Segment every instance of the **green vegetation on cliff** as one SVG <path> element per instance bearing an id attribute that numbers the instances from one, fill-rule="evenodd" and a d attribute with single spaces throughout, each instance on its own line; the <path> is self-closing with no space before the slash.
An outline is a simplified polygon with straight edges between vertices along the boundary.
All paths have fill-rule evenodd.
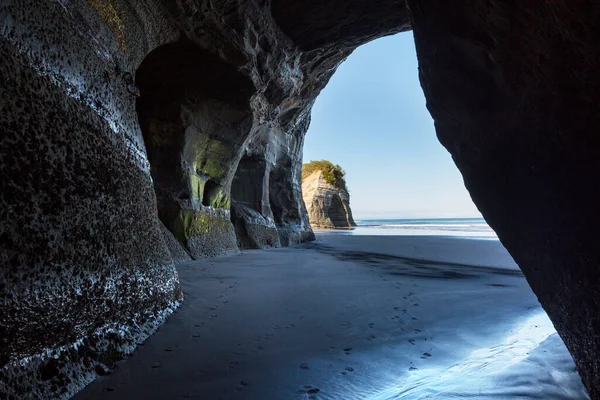
<path id="1" fill-rule="evenodd" d="M 302 181 L 312 174 L 317 171 L 321 171 L 326 182 L 338 188 L 346 189 L 346 183 L 344 177 L 346 172 L 338 165 L 333 165 L 330 161 L 326 160 L 318 160 L 303 164 L 302 175 Z"/>

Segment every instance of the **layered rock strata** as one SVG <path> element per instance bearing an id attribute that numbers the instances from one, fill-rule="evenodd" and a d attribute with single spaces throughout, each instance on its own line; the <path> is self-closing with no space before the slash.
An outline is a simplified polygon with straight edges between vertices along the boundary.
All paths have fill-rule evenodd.
<path id="1" fill-rule="evenodd" d="M 356 226 L 352 216 L 350 205 L 350 197 L 346 188 L 342 187 L 337 187 L 327 182 L 323 175 L 322 171 L 317 170 L 303 180 L 302 186 L 303 198 L 307 210 L 310 223 L 313 228 L 338 229 L 348 229 Z"/>

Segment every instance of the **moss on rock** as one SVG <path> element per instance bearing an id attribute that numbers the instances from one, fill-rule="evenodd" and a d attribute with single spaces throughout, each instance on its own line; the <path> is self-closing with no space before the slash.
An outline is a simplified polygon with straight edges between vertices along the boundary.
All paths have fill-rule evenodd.
<path id="1" fill-rule="evenodd" d="M 339 165 L 335 165 L 327 160 L 316 160 L 303 164 L 302 173 L 302 181 L 317 171 L 321 171 L 326 182 L 329 184 L 341 189 L 346 189 L 346 183 L 344 178 L 345 172 Z"/>

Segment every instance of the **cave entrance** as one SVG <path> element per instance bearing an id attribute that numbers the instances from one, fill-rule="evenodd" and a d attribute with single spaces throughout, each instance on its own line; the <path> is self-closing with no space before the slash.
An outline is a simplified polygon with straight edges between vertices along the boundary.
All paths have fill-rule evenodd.
<path id="1" fill-rule="evenodd" d="M 159 219 L 181 240 L 189 235 L 185 232 L 176 232 L 175 224 L 179 223 L 183 215 L 192 215 L 204 207 L 229 209 L 229 190 L 239 155 L 251 130 L 250 98 L 255 90 L 252 81 L 230 64 L 184 38 L 176 42 L 164 45 L 151 52 L 143 61 L 136 72 L 135 81 L 141 93 L 135 105 L 149 161 L 156 195 Z M 185 230 L 190 225 L 186 221 Z"/>
<path id="2" fill-rule="evenodd" d="M 311 124 L 306 135 L 304 149 L 304 162 L 328 160 L 346 170 L 345 178 L 350 196 L 350 206 L 354 219 L 359 226 L 355 233 L 365 232 L 361 225 L 390 225 L 400 229 L 400 225 L 405 225 L 402 233 L 410 234 L 416 231 L 431 234 L 483 235 L 495 238 L 495 234 L 486 224 L 465 187 L 462 176 L 445 148 L 438 142 L 432 118 L 427 109 L 424 94 L 419 81 L 416 51 L 412 32 L 406 32 L 376 40 L 359 47 L 339 67 L 317 99 L 312 111 Z M 430 221 L 426 227 L 424 219 L 438 219 L 438 224 Z"/>

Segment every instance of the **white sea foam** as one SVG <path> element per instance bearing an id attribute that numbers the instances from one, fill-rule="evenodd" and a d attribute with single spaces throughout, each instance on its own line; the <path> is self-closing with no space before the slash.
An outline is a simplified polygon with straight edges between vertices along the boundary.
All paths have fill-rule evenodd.
<path id="1" fill-rule="evenodd" d="M 497 239 L 497 235 L 487 223 L 482 219 L 474 218 L 472 219 L 424 219 L 386 220 L 365 220 L 357 221 L 357 228 L 351 232 L 355 235 L 412 235 L 435 236 L 446 236 L 469 237 L 476 239 Z"/>

